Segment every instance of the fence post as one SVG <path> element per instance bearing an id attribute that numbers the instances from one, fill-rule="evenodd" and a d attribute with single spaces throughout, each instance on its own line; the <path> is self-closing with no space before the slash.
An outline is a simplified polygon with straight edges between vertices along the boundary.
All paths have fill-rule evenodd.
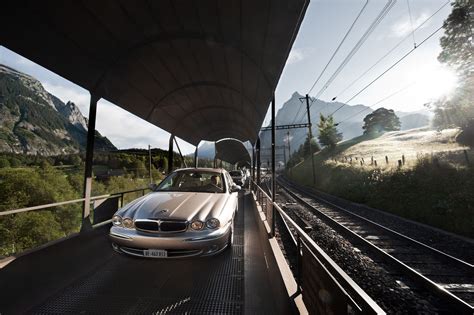
<path id="1" fill-rule="evenodd" d="M 361 158 L 361 162 L 362 164 L 360 165 L 365 164 L 365 162 L 363 158 Z"/>
<path id="2" fill-rule="evenodd" d="M 375 164 L 374 163 L 374 159 L 372 155 L 371 157 L 371 165 Z"/>
<path id="3" fill-rule="evenodd" d="M 378 161 L 374 160 L 374 166 L 377 167 L 377 162 Z"/>
<path id="4" fill-rule="evenodd" d="M 389 161 L 388 156 L 385 156 L 386 164 L 389 164 Z"/>
<path id="5" fill-rule="evenodd" d="M 402 166 L 402 160 L 398 160 L 398 168 L 401 168 Z"/>
<path id="6" fill-rule="evenodd" d="M 406 156 L 402 155 L 402 164 L 405 165 L 405 157 Z"/>

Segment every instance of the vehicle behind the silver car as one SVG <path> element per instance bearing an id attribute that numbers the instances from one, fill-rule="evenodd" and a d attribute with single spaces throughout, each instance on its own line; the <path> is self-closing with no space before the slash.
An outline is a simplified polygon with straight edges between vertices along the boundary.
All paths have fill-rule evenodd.
<path id="1" fill-rule="evenodd" d="M 142 257 L 178 257 L 216 254 L 232 244 L 232 239 L 234 215 L 237 210 L 238 191 L 240 188 L 233 183 L 229 175 L 225 170 L 197 168 L 176 170 L 167 177 L 150 193 L 133 201 L 117 211 L 112 220 L 113 225 L 109 235 L 114 249 L 119 252 Z"/>
<path id="2" fill-rule="evenodd" d="M 230 171 L 229 173 L 234 183 L 238 184 L 236 185 L 241 185 L 243 186 L 245 182 L 244 173 L 240 170 L 233 170 L 235 171 Z"/>

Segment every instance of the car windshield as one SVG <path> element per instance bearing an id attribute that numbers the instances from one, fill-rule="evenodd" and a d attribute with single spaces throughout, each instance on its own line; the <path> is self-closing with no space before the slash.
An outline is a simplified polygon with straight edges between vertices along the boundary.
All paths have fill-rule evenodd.
<path id="1" fill-rule="evenodd" d="M 204 171 L 187 170 L 185 171 L 178 171 L 173 173 L 162 181 L 154 191 L 172 191 L 195 192 L 224 193 L 224 184 L 222 174 L 216 172 Z"/>
<path id="2" fill-rule="evenodd" d="M 231 171 L 229 172 L 232 177 L 242 176 L 242 175 L 241 171 Z"/>

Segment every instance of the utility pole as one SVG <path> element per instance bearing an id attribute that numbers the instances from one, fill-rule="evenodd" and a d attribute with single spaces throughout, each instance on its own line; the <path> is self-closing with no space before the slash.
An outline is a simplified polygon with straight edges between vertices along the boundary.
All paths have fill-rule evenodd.
<path id="1" fill-rule="evenodd" d="M 290 133 L 291 132 L 287 131 L 287 136 L 288 152 L 288 162 L 291 158 L 291 154 L 290 143 Z"/>
<path id="2" fill-rule="evenodd" d="M 307 113 L 308 122 L 309 142 L 309 149 L 311 157 L 312 164 L 313 184 L 315 184 L 315 172 L 314 159 L 314 155 L 312 151 L 312 148 L 311 141 L 313 137 L 312 136 L 312 127 L 310 113 L 309 100 L 309 96 L 307 93 L 305 97 L 306 101 Z"/>

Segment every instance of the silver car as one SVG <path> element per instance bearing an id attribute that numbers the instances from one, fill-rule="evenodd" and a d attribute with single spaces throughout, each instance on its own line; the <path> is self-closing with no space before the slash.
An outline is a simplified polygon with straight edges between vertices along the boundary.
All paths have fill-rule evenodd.
<path id="1" fill-rule="evenodd" d="M 233 183 L 228 172 L 221 169 L 192 168 L 176 170 L 168 176 L 148 194 L 133 201 L 117 211 L 113 218 L 109 236 L 116 251 L 136 256 L 156 258 L 196 256 L 197 255 L 212 255 L 220 252 L 232 244 L 233 222 L 238 205 L 238 192 L 241 188 Z"/>

